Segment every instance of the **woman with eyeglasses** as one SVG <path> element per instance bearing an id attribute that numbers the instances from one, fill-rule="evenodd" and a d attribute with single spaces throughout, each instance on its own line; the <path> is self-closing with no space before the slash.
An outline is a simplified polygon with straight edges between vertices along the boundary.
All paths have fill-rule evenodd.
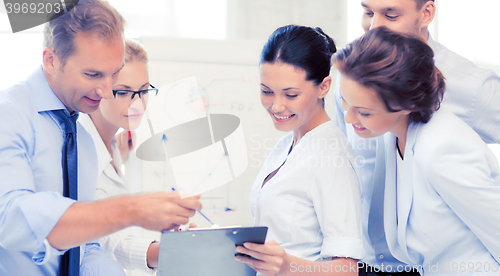
<path id="1" fill-rule="evenodd" d="M 113 87 L 114 98 L 102 100 L 98 109 L 90 114 L 80 114 L 79 121 L 92 136 L 94 141 L 98 157 L 99 178 L 97 183 L 96 196 L 97 200 L 128 193 L 121 169 L 122 164 L 128 159 L 128 153 L 134 148 L 135 135 L 134 131 L 139 125 L 144 114 L 149 98 L 157 94 L 157 90 L 149 82 L 147 63 L 147 53 L 141 44 L 126 38 L 125 45 L 125 65 L 121 70 Z M 134 236 L 128 228 L 121 231 L 99 239 L 102 248 L 114 258 L 126 269 L 138 269 L 152 274 L 157 266 L 159 243 L 148 239 L 141 239 Z M 126 130 L 117 135 L 117 131 L 121 128 Z"/>

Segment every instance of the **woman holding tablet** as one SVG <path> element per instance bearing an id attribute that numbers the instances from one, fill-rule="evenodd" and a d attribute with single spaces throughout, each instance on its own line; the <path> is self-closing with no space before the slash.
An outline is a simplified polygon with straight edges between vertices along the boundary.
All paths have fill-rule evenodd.
<path id="1" fill-rule="evenodd" d="M 269 226 L 267 242 L 263 245 L 248 243 L 237 247 L 236 251 L 254 258 L 237 255 L 236 259 L 245 263 L 263 275 L 296 275 L 301 272 L 313 272 L 306 275 L 357 275 L 356 261 L 364 256 L 361 235 L 359 178 L 355 164 L 355 159 L 346 138 L 330 119 L 324 109 L 324 99 L 331 86 L 330 67 L 331 56 L 336 50 L 333 40 L 319 28 L 289 25 L 277 29 L 269 38 L 262 51 L 260 60 L 261 102 L 278 130 L 289 132 L 275 146 L 264 163 L 254 183 L 250 197 L 250 206 L 255 226 Z"/>

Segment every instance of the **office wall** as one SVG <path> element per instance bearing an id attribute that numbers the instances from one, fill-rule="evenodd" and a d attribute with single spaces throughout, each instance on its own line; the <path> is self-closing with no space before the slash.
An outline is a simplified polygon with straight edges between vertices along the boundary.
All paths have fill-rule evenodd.
<path id="1" fill-rule="evenodd" d="M 228 0 L 227 17 L 227 39 L 250 40 L 264 40 L 278 27 L 289 24 L 296 24 L 314 27 L 320 27 L 340 45 L 345 45 L 347 42 L 347 1 L 339 0 L 275 0 L 271 1 L 267 0 Z"/>

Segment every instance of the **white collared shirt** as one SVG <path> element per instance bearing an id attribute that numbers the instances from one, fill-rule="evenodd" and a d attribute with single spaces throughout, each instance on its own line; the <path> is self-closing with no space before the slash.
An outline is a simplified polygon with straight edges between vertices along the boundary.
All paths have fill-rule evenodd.
<path id="1" fill-rule="evenodd" d="M 346 138 L 336 126 L 333 121 L 329 121 L 308 132 L 299 142 L 288 155 L 289 150 L 293 142 L 293 133 L 288 134 L 277 143 L 267 158 L 254 183 L 250 197 L 250 205 L 254 226 L 269 226 L 267 240 L 274 240 L 284 248 L 287 253 L 310 261 L 319 261 L 335 257 L 363 258 L 364 252 L 361 235 L 359 179 L 355 169 L 355 161 Z M 263 179 L 282 164 L 280 170 L 262 187 Z"/>

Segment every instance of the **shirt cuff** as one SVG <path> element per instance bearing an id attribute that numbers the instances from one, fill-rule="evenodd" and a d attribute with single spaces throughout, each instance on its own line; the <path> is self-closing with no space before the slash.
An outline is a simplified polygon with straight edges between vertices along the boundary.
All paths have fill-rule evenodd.
<path id="1" fill-rule="evenodd" d="M 43 240 L 43 245 L 45 250 L 41 252 L 36 253 L 32 258 L 33 262 L 38 265 L 43 265 L 47 263 L 52 257 L 53 256 L 59 256 L 64 254 L 67 250 L 58 250 L 51 246 L 47 239 Z"/>
<path id="2" fill-rule="evenodd" d="M 145 239 L 131 239 L 129 245 L 130 249 L 128 253 L 129 254 L 128 258 L 130 263 L 130 265 L 133 269 L 137 269 L 150 274 L 154 274 L 157 268 L 150 268 L 147 264 L 147 252 L 149 247 L 155 240 Z M 116 258 L 119 260 L 120 262 L 120 258 Z"/>
<path id="3" fill-rule="evenodd" d="M 126 276 L 125 271 L 117 261 L 112 259 L 100 248 L 99 244 L 95 243 L 89 243 L 85 245 L 85 252 L 83 256 L 80 268 L 80 274 L 78 275 L 85 276 L 108 275 L 119 276 Z"/>
<path id="4" fill-rule="evenodd" d="M 360 239 L 349 237 L 332 237 L 330 238 L 324 238 L 321 253 L 321 258 L 336 257 L 343 257 L 350 258 L 358 260 L 364 258 L 365 252 L 362 240 Z"/>

